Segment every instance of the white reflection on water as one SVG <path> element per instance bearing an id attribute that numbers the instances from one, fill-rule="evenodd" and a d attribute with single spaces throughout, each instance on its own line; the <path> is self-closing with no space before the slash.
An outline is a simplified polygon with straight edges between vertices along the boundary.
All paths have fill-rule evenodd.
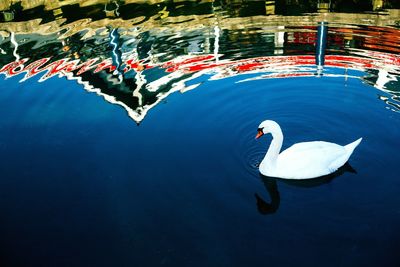
<path id="1" fill-rule="evenodd" d="M 360 79 L 384 93 L 382 97 L 392 110 L 399 110 L 399 97 L 400 55 L 395 54 L 397 37 L 393 37 L 398 31 L 391 28 L 379 27 L 380 34 L 372 34 L 368 27 L 334 25 L 328 29 L 326 57 L 324 53 L 324 65 L 317 69 L 315 56 L 317 33 L 317 25 L 302 27 L 290 25 L 274 26 L 254 18 L 254 24 L 249 28 L 242 26 L 248 24 L 248 18 L 231 18 L 237 24 L 238 29 L 230 29 L 220 20 L 214 20 L 213 25 L 197 28 L 183 28 L 186 22 L 172 27 L 156 28 L 146 31 L 141 27 L 101 27 L 82 30 L 71 35 L 72 25 L 77 26 L 77 21 L 68 25 L 69 36 L 63 31 L 56 34 L 41 35 L 37 34 L 15 34 L 11 32 L 0 44 L 5 53 L 2 57 L 1 73 L 7 78 L 17 75 L 24 75 L 21 82 L 40 74 L 39 83 L 53 76 L 63 77 L 78 82 L 86 90 L 100 95 L 108 102 L 122 106 L 136 123 L 140 123 L 151 109 L 171 94 L 179 91 L 183 93 L 199 87 L 202 83 L 202 76 L 211 81 L 246 74 L 239 82 L 245 82 L 262 79 L 293 79 L 297 77 L 307 77 L 315 80 L 316 74 L 338 79 Z M 394 43 L 387 42 L 393 39 Z"/>

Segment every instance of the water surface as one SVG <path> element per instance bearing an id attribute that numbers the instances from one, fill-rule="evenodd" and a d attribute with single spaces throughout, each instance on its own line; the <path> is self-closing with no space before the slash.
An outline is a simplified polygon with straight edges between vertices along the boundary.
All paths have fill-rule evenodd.
<path id="1" fill-rule="evenodd" d="M 0 115 L 0 210 L 3 216 L 0 221 L 0 260 L 3 266 L 244 266 L 252 265 L 297 266 L 397 266 L 400 237 L 397 227 L 400 222 L 398 164 L 400 47 L 398 9 L 387 9 L 379 12 L 345 13 L 336 5 L 336 12 L 306 14 L 292 9 L 293 14 L 282 14 L 277 4 L 274 15 L 258 8 L 234 7 L 221 4 L 185 2 L 181 5 L 115 5 L 100 3 L 92 6 L 60 6 L 61 11 L 43 6 L 18 10 L 8 6 L 6 11 L 14 12 L 14 20 L 0 24 Z M 284 148 L 301 141 L 323 140 L 345 145 L 363 136 L 363 141 L 351 157 L 348 165 L 335 175 L 312 181 L 289 182 L 260 176 L 257 168 L 271 140 L 271 136 L 258 140 L 254 139 L 259 123 L 267 118 L 277 121 L 284 131 Z M 33 14 L 27 19 L 19 19 L 25 14 Z"/>

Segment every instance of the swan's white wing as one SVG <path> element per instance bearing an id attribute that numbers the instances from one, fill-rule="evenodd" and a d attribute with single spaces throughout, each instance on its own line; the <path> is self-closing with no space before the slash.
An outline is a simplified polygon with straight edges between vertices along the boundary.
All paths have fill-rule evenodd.
<path id="1" fill-rule="evenodd" d="M 341 159 L 346 157 L 348 153 L 344 147 L 333 143 L 319 141 L 307 142 L 298 143 L 290 147 L 278 155 L 277 168 L 279 177 L 286 178 L 296 178 L 294 179 L 313 178 L 329 174 L 337 170 L 340 166 L 344 164 Z"/>

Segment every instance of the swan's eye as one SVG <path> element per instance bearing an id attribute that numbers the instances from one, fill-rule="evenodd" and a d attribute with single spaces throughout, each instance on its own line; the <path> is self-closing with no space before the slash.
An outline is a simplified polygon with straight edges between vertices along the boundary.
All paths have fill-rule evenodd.
<path id="1" fill-rule="evenodd" d="M 258 128 L 257 132 L 258 131 L 259 132 L 263 132 L 263 129 L 265 128 Z"/>

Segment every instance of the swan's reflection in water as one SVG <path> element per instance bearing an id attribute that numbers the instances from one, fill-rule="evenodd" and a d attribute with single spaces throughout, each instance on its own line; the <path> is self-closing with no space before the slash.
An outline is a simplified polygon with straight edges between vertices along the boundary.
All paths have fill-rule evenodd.
<path id="1" fill-rule="evenodd" d="M 260 174 L 260 178 L 264 185 L 269 195 L 270 199 L 269 203 L 262 198 L 258 193 L 255 193 L 257 208 L 260 214 L 265 215 L 270 214 L 274 214 L 279 209 L 280 203 L 280 194 L 278 189 L 277 180 L 281 181 L 287 184 L 299 187 L 306 187 L 306 188 L 319 186 L 325 184 L 330 183 L 334 179 L 342 175 L 343 173 L 348 172 L 356 174 L 356 172 L 348 162 L 340 168 L 335 172 L 329 175 L 323 176 L 318 178 L 312 179 L 294 180 L 284 179 L 273 177 L 268 177 Z"/>

